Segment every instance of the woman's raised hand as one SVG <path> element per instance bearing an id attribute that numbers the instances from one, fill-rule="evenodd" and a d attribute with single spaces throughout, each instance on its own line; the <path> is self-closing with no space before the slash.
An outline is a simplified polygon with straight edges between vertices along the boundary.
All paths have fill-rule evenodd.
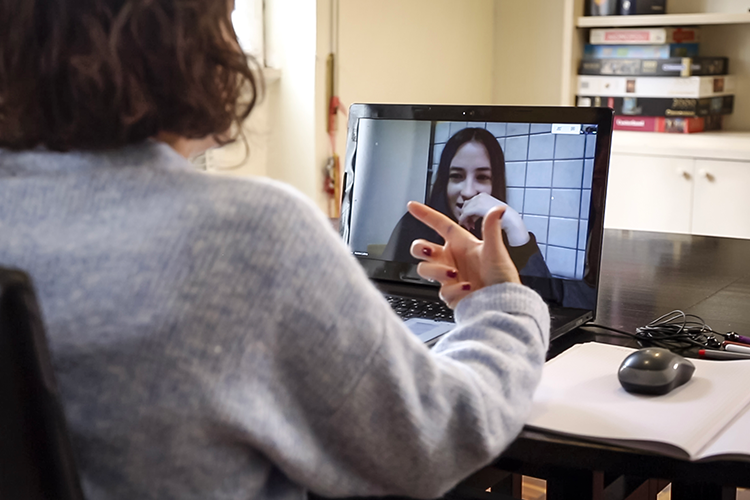
<path id="1" fill-rule="evenodd" d="M 494 284 L 507 282 L 520 283 L 520 278 L 503 242 L 500 222 L 506 212 L 507 205 L 500 205 L 490 209 L 484 217 L 483 226 L 483 240 L 479 240 L 444 214 L 418 202 L 409 202 L 408 209 L 413 216 L 436 231 L 446 241 L 443 246 L 424 240 L 417 240 L 412 243 L 411 254 L 416 258 L 423 260 L 418 267 L 418 272 L 423 278 L 436 281 L 441 284 L 440 297 L 450 308 L 455 308 L 459 301 L 472 292 Z"/>
<path id="2" fill-rule="evenodd" d="M 477 221 L 482 218 L 493 208 L 498 206 L 502 206 L 506 207 L 506 212 L 502 220 L 502 227 L 505 231 L 510 245 L 514 247 L 521 246 L 527 243 L 530 239 L 528 232 L 523 220 L 518 212 L 503 202 L 487 193 L 478 193 L 478 194 L 466 200 L 461 208 L 458 220 L 459 224 L 471 231 L 474 227 Z"/>

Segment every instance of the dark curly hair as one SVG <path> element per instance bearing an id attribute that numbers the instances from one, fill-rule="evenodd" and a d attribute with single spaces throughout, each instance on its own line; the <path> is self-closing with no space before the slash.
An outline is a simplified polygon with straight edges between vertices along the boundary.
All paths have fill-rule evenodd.
<path id="1" fill-rule="evenodd" d="M 256 65 L 240 51 L 230 19 L 230 3 L 223 0 L 0 0 L 0 146 L 17 150 L 42 146 L 57 151 L 107 149 L 140 142 L 163 131 L 190 138 L 213 136 L 221 144 L 237 139 L 225 133 L 232 128 L 240 132 L 239 124 L 249 115 L 261 90 Z"/>

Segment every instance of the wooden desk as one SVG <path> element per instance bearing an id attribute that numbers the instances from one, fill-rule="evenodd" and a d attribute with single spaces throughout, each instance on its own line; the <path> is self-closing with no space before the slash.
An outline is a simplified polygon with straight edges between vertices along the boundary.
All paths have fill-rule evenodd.
<path id="1" fill-rule="evenodd" d="M 613 230 L 606 230 L 605 235 L 598 309 L 595 322 L 631 332 L 661 315 L 675 309 L 700 316 L 717 332 L 733 331 L 750 336 L 750 240 Z M 649 478 L 660 478 L 672 482 L 672 499 L 735 499 L 734 487 L 750 487 L 750 462 L 727 461 L 695 463 L 609 446 L 553 437 L 542 433 L 524 431 L 495 464 L 500 469 L 547 479 L 547 496 L 549 500 L 624 497 Z M 549 355 L 554 356 L 576 343 L 594 340 L 637 347 L 634 342 L 626 338 L 594 333 L 580 329 L 553 341 Z M 655 498 L 655 494 L 637 498 Z M 621 489 L 621 496 L 613 493 Z"/>
<path id="2" fill-rule="evenodd" d="M 750 332 L 750 240 L 615 230 L 606 230 L 602 262 L 602 273 L 596 322 L 630 331 L 667 312 L 678 309 L 700 316 L 717 331 Z"/>

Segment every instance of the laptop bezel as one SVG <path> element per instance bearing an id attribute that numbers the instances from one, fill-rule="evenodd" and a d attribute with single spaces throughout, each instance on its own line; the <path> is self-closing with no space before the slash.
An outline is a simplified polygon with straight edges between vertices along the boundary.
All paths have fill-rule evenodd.
<path id="1" fill-rule="evenodd" d="M 345 242 L 349 245 L 353 187 L 355 172 L 358 126 L 360 119 L 412 120 L 427 121 L 491 122 L 597 124 L 597 129 L 587 241 L 586 281 L 598 292 L 600 276 L 604 227 L 604 212 L 614 116 L 613 110 L 609 108 L 582 108 L 563 106 L 497 106 L 398 104 L 375 104 L 357 103 L 351 105 L 349 112 L 346 153 L 341 205 L 340 232 Z M 354 254 L 370 278 L 385 284 L 389 282 L 406 284 L 421 289 L 424 294 L 437 296 L 437 287 L 417 278 L 414 264 L 376 259 Z M 583 321 L 594 319 L 598 300 L 596 293 L 591 313 Z M 550 278 L 559 281 L 566 281 L 561 278 Z"/>

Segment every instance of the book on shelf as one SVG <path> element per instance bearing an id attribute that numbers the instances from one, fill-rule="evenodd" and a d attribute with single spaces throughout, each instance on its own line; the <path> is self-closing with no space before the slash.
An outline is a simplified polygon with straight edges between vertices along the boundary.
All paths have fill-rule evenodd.
<path id="1" fill-rule="evenodd" d="M 666 0 L 587 0 L 585 6 L 586 7 L 584 15 L 589 16 L 637 15 L 653 15 L 666 13 Z"/>
<path id="2" fill-rule="evenodd" d="M 658 27 L 656 28 L 607 28 L 591 29 L 589 39 L 589 44 L 600 45 L 654 45 L 671 44 L 696 43 L 700 41 L 700 28 L 680 28 Z"/>
<path id="3" fill-rule="evenodd" d="M 687 43 L 684 44 L 642 45 L 599 45 L 585 44 L 583 54 L 584 58 L 607 58 L 614 59 L 618 58 L 635 59 L 639 58 L 646 59 L 663 59 L 679 57 L 698 57 L 699 44 L 695 43 Z"/>
<path id="4" fill-rule="evenodd" d="M 734 105 L 734 95 L 700 98 L 670 98 L 648 97 L 643 98 L 633 97 L 599 96 L 578 95 L 576 101 L 578 107 L 608 107 L 613 109 L 616 115 L 639 116 L 702 116 L 720 114 L 724 115 L 732 113 Z"/>
<path id="5" fill-rule="evenodd" d="M 735 88 L 735 80 L 733 76 L 703 76 L 681 77 L 663 77 L 657 78 L 649 77 L 605 76 L 579 75 L 577 79 L 577 94 L 582 95 L 629 97 L 675 97 L 698 98 L 732 94 Z"/>
<path id="6" fill-rule="evenodd" d="M 579 66 L 579 75 L 612 75 L 635 76 L 678 76 L 682 77 L 712 75 L 724 75 L 728 73 L 728 57 L 697 57 L 693 58 L 641 59 L 637 58 L 629 59 L 610 58 L 590 59 L 582 59 Z"/>
<path id="7" fill-rule="evenodd" d="M 637 395 L 626 392 L 618 382 L 617 373 L 620 364 L 634 349 L 594 342 L 574 346 L 546 363 L 540 384 L 535 393 L 527 427 L 561 435 L 587 439 L 694 461 L 723 459 L 750 460 L 750 388 L 747 384 L 726 382 L 744 380 L 750 372 L 750 360 L 731 361 L 691 360 L 697 368 L 689 382 L 662 396 Z"/>
<path id="8" fill-rule="evenodd" d="M 610 16 L 619 14 L 619 7 L 622 0 L 587 0 L 586 5 L 586 15 L 595 16 Z"/>
<path id="9" fill-rule="evenodd" d="M 623 0 L 620 2 L 619 13 L 621 15 L 642 15 L 665 14 L 666 10 L 666 0 Z"/>
<path id="10" fill-rule="evenodd" d="M 721 130 L 723 115 L 709 115 L 700 117 L 661 117 L 639 116 L 615 116 L 613 127 L 614 130 L 670 133 L 694 133 Z"/>

